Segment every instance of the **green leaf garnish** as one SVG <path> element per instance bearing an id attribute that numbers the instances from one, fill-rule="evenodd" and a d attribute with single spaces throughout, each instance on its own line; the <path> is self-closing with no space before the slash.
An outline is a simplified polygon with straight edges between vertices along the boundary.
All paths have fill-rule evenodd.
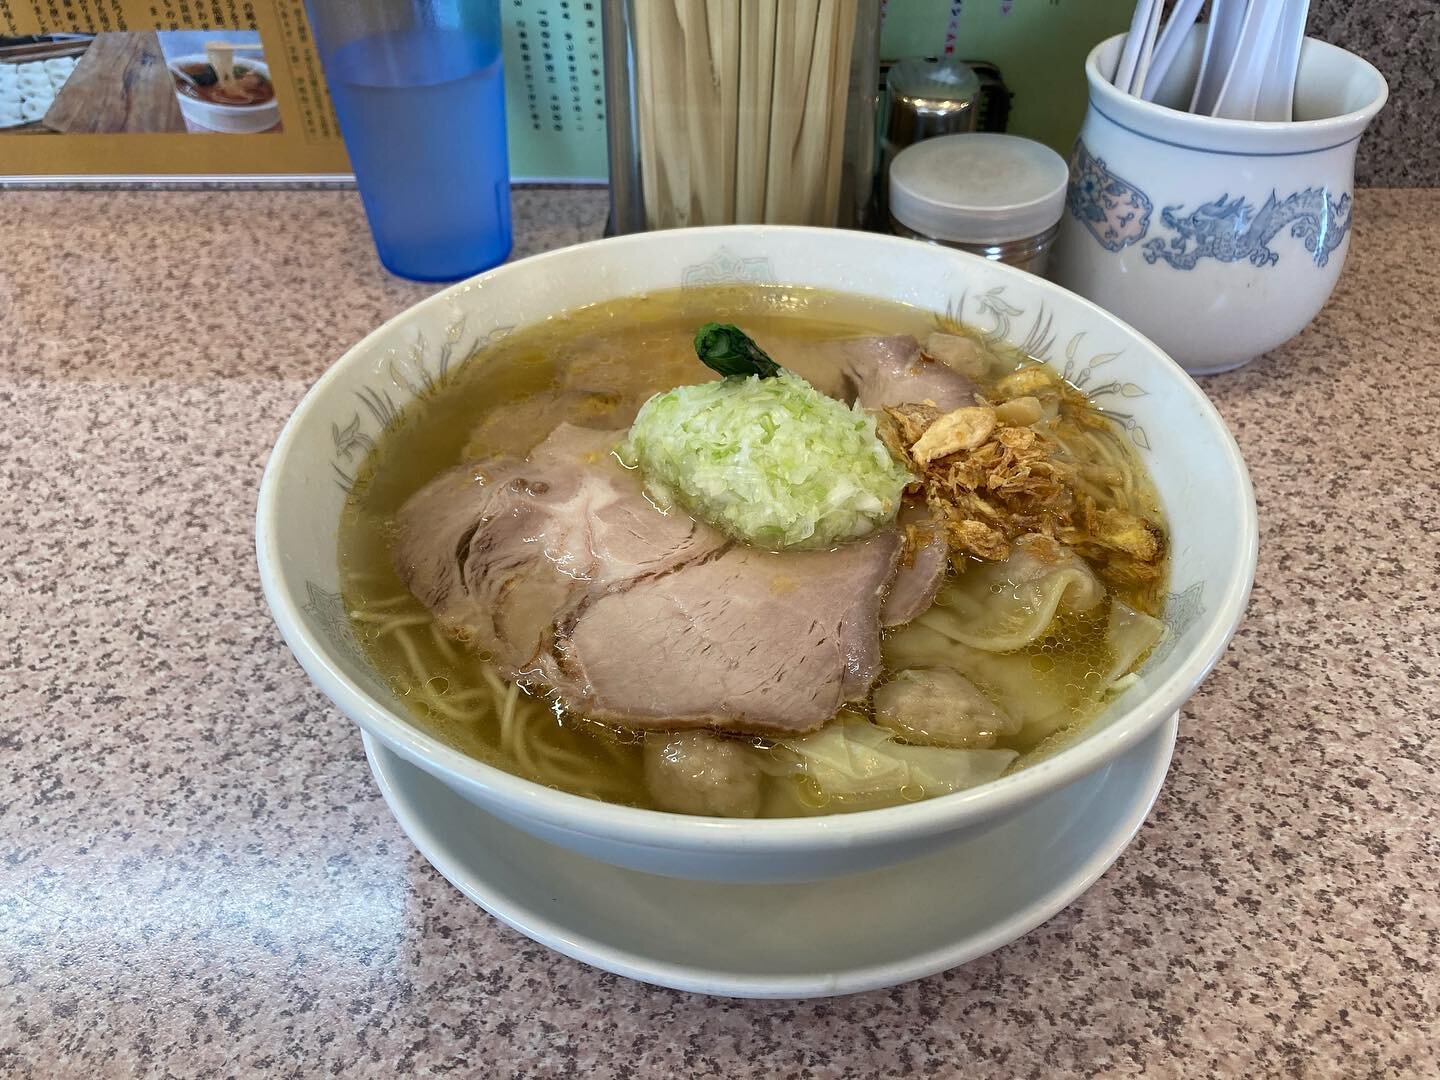
<path id="1" fill-rule="evenodd" d="M 781 368 L 747 335 L 734 325 L 711 322 L 703 325 L 696 332 L 694 346 L 699 359 L 710 368 L 724 376 L 772 378 L 780 374 Z"/>

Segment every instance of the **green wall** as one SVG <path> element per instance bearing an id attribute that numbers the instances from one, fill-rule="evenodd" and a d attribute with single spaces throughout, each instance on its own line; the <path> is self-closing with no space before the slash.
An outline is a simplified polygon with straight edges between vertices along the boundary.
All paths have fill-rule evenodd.
<path id="1" fill-rule="evenodd" d="M 997 64 L 1013 96 L 1009 131 L 1043 141 L 1067 157 L 1085 112 L 1086 92 L 1083 70 L 1084 58 L 1096 43 L 1128 27 L 1134 0 L 990 0 L 965 0 L 961 7 L 955 52 L 961 57 L 987 60 Z M 950 5 L 949 0 L 890 0 L 880 48 L 885 58 L 939 52 L 945 41 Z"/>
<path id="2" fill-rule="evenodd" d="M 502 0 L 512 175 L 521 180 L 601 180 L 606 172 L 600 49 L 600 0 Z M 997 65 L 1014 95 L 1009 130 L 1044 141 L 1065 155 L 1069 151 L 1085 109 L 1084 56 L 1096 42 L 1127 27 L 1134 0 L 965 0 L 960 6 L 956 52 L 960 57 L 989 60 Z M 881 47 L 884 58 L 939 54 L 944 48 L 951 7 L 951 0 L 889 0 Z"/>

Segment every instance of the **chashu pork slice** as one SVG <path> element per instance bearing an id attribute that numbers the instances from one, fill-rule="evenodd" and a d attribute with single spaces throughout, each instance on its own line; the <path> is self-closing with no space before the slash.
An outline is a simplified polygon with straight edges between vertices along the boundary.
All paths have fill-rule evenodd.
<path id="1" fill-rule="evenodd" d="M 757 733 L 793 733 L 818 729 L 846 703 L 864 699 L 880 670 L 879 610 L 901 546 L 897 531 L 889 529 L 829 551 L 771 553 L 741 545 L 667 575 L 598 597 L 557 633 L 558 668 L 570 678 L 554 681 L 559 688 L 584 687 L 584 698 L 566 702 L 586 716 L 633 726 L 706 727 Z"/>
<path id="2" fill-rule="evenodd" d="M 943 544 L 925 544 L 898 567 L 902 539 L 895 528 L 828 552 L 766 553 L 735 544 L 714 529 L 679 512 L 661 514 L 644 495 L 639 477 L 620 466 L 609 453 L 625 434 L 562 424 L 526 458 L 496 457 L 445 472 L 411 499 L 399 513 L 395 563 L 402 579 L 445 625 L 465 629 L 474 648 L 490 654 L 506 675 L 554 694 L 575 711 L 634 727 L 668 729 L 707 727 L 760 734 L 817 730 L 842 704 L 864 699 L 879 670 L 879 625 L 904 623 L 928 606 L 944 572 Z M 944 411 L 974 403 L 975 384 L 968 377 L 925 357 L 913 336 L 895 335 L 776 345 L 773 356 L 827 394 L 871 409 L 928 400 Z"/>
<path id="3" fill-rule="evenodd" d="M 670 572 L 729 544 L 720 532 L 683 514 L 660 514 L 644 497 L 638 477 L 621 467 L 609 454 L 623 433 L 561 425 L 525 459 L 497 458 L 466 465 L 442 474 L 410 499 L 397 515 L 398 536 L 393 555 L 398 575 L 445 626 L 465 628 L 474 647 L 493 656 L 512 678 L 535 670 L 552 641 L 555 623 L 594 591 L 623 587 L 637 578 Z"/>
<path id="4" fill-rule="evenodd" d="M 679 512 L 661 513 L 645 498 L 638 475 L 623 468 L 608 452 L 624 435 L 562 425 L 525 460 L 500 457 L 444 473 L 401 507 L 394 558 L 400 577 L 445 625 L 466 630 L 474 648 L 490 654 L 505 675 L 554 694 L 576 712 L 637 728 L 673 729 L 703 727 L 754 733 L 794 733 L 818 729 L 845 702 L 864 699 L 879 670 L 879 613 L 902 543 L 894 528 L 826 552 L 769 553 L 733 543 L 714 529 Z"/>
<path id="5" fill-rule="evenodd" d="M 771 354 L 776 362 L 796 372 L 825 394 L 873 410 L 910 403 L 933 402 L 943 413 L 974 404 L 977 386 L 968 376 L 924 355 L 917 340 L 909 334 L 806 342 L 787 340 L 775 343 Z"/>
<path id="6" fill-rule="evenodd" d="M 896 524 L 909 535 L 881 613 L 883 627 L 891 628 L 908 623 L 929 609 L 939 591 L 949 566 L 949 547 L 944 528 L 925 507 L 911 504 L 902 509 Z"/>

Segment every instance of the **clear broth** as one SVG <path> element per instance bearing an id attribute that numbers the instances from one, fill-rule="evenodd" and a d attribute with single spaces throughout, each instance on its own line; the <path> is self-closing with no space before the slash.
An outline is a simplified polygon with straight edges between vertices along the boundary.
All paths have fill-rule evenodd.
<path id="1" fill-rule="evenodd" d="M 694 327 L 709 320 L 740 323 L 761 345 L 782 353 L 783 340 L 832 340 L 860 335 L 962 330 L 930 313 L 895 303 L 795 288 L 729 286 L 664 292 L 588 307 L 518 331 L 456 366 L 436 390 L 411 404 L 378 440 L 357 477 L 343 514 L 339 544 L 343 596 L 362 648 L 422 729 L 454 748 L 501 769 L 584 796 L 655 809 L 643 780 L 642 735 L 573 716 L 503 680 L 487 659 L 447 636 L 397 576 L 391 561 L 394 516 L 407 499 L 439 473 L 461 462 L 502 454 L 523 456 L 563 421 L 608 429 L 628 426 L 642 402 L 654 393 L 710 376 L 693 356 Z M 1086 617 L 1063 613 L 1040 639 L 1023 651 L 1038 681 L 1071 712 L 1071 723 L 1044 741 L 1002 740 L 998 745 L 1021 752 L 1017 767 L 1072 740 L 1104 702 L 1095 677 L 1112 663 L 1105 632 L 1109 599 Z M 763 815 L 773 816 L 874 807 L 826 799 L 804 780 L 771 776 Z M 1016 350 L 986 343 L 1007 371 L 1034 362 Z M 1154 591 L 1121 594 L 1132 607 L 1158 614 Z M 1158 502 L 1133 454 L 1131 463 L 1157 519 Z M 891 802 L 924 798 L 928 793 L 907 789 Z M 773 753 L 767 740 L 753 739 L 754 754 Z"/>

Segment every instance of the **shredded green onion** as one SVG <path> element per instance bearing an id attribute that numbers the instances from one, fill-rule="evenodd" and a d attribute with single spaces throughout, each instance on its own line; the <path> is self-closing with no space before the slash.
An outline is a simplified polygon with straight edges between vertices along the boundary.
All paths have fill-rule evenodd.
<path id="1" fill-rule="evenodd" d="M 649 494 L 663 509 L 678 506 L 745 542 L 774 550 L 795 547 L 822 548 L 866 535 L 894 518 L 911 477 L 877 438 L 873 416 L 818 392 L 800 377 L 782 368 L 774 377 L 737 377 L 660 392 L 644 404 L 618 454 L 628 466 L 640 469 Z"/>

